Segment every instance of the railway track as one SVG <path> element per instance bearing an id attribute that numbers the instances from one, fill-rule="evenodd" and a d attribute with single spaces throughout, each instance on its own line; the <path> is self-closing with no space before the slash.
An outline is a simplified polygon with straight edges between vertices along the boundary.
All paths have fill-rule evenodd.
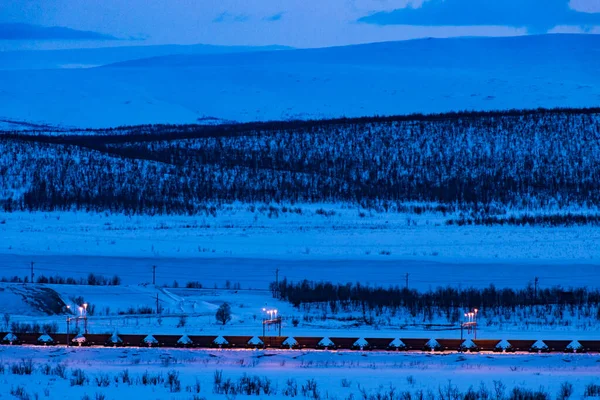
<path id="1" fill-rule="evenodd" d="M 506 352 L 561 353 L 600 353 L 600 340 L 505 340 L 483 339 L 479 340 L 400 338 L 395 339 L 362 337 L 327 337 L 246 336 L 182 335 L 91 334 L 74 336 L 65 334 L 25 334 L 0 333 L 1 344 L 9 346 L 28 345 L 55 346 L 67 346 L 142 347 L 210 349 L 219 348 L 244 349 L 311 349 L 334 350 L 385 351 L 394 350 L 398 351 L 469 352 Z"/>

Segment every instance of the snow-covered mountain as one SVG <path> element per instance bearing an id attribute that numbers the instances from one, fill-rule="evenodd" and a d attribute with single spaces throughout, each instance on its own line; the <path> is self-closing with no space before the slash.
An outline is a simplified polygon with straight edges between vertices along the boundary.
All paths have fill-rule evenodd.
<path id="1" fill-rule="evenodd" d="M 546 107 L 595 107 L 600 101 L 600 36 L 596 35 L 542 35 L 505 38 L 476 38 L 430 39 L 317 49 L 205 55 L 174 55 L 123 62 L 98 68 L 13 71 L 0 71 L 0 119 L 21 120 L 71 126 L 99 127 L 151 123 L 191 123 L 210 118 L 238 121 L 248 121 L 412 113 Z"/>

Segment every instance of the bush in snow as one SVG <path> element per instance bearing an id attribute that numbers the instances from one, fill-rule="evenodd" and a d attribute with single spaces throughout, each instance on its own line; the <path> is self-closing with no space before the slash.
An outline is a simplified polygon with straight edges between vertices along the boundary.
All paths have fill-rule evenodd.
<path id="1" fill-rule="evenodd" d="M 584 395 L 586 397 L 600 397 L 600 385 L 592 383 L 588 384 L 585 388 Z"/>
<path id="2" fill-rule="evenodd" d="M 289 397 L 294 397 L 298 396 L 298 385 L 295 379 L 287 379 L 286 383 L 282 391 L 282 395 Z"/>
<path id="3" fill-rule="evenodd" d="M 59 377 L 63 379 L 66 379 L 67 375 L 66 370 L 66 366 L 63 364 L 58 364 L 52 369 L 51 374 Z"/>
<path id="4" fill-rule="evenodd" d="M 541 389 L 536 391 L 524 388 L 515 387 L 508 396 L 507 400 L 550 400 L 549 394 L 541 390 Z"/>
<path id="5" fill-rule="evenodd" d="M 351 387 L 352 383 L 352 381 L 345 378 L 344 377 L 341 381 L 341 386 L 345 388 L 347 388 Z"/>
<path id="6" fill-rule="evenodd" d="M 177 328 L 181 328 L 186 326 L 187 321 L 187 317 L 185 315 L 181 315 L 178 321 Z"/>
<path id="7" fill-rule="evenodd" d="M 72 386 L 82 386 L 88 383 L 89 381 L 84 371 L 80 368 L 72 370 L 70 382 L 71 387 Z"/>
<path id="8" fill-rule="evenodd" d="M 164 377 L 160 373 L 155 375 L 151 374 L 147 371 L 145 371 L 141 378 L 141 384 L 145 386 L 156 386 L 160 384 L 164 383 Z"/>
<path id="9" fill-rule="evenodd" d="M 96 376 L 94 380 L 96 385 L 99 387 L 106 387 L 110 386 L 110 377 L 106 374 L 100 374 Z"/>
<path id="10" fill-rule="evenodd" d="M 10 370 L 13 375 L 31 375 L 34 369 L 33 359 L 23 359 L 18 363 L 11 364 Z"/>
<path id="11" fill-rule="evenodd" d="M 565 382 L 563 383 L 562 383 L 557 396 L 557 400 L 568 400 L 571 396 L 573 393 L 573 385 L 569 382 Z"/>
<path id="12" fill-rule="evenodd" d="M 314 379 L 310 379 L 306 381 L 306 383 L 301 386 L 301 392 L 304 397 L 315 400 L 320 399 L 320 392 L 319 392 L 317 383 Z"/>
<path id="13" fill-rule="evenodd" d="M 179 377 L 179 372 L 175 371 L 176 370 L 172 370 L 168 372 L 166 385 L 171 393 L 181 392 L 181 383 Z"/>
<path id="14" fill-rule="evenodd" d="M 31 398 L 29 394 L 28 394 L 23 386 L 18 386 L 15 388 L 11 387 L 10 394 L 20 400 L 30 400 Z"/>

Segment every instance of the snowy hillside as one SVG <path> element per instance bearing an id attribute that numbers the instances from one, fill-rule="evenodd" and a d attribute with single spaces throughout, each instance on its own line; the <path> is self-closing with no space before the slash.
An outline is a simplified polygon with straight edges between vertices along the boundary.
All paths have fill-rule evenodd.
<path id="1" fill-rule="evenodd" d="M 440 112 L 465 109 L 478 110 L 547 107 L 580 107 L 598 105 L 600 76 L 596 72 L 600 39 L 597 35 L 549 35 L 511 38 L 483 38 L 437 39 L 320 49 L 254 53 L 250 54 L 159 57 L 94 69 L 76 70 L 0 71 L 0 118 L 86 127 L 105 127 L 127 124 L 162 123 L 192 123 L 206 117 L 240 121 L 272 120 L 421 112 Z"/>
<path id="2" fill-rule="evenodd" d="M 283 46 L 264 46 L 260 47 L 238 46 L 218 46 L 199 44 L 195 45 L 164 45 L 130 46 L 95 48 L 82 48 L 58 50 L 29 50 L 0 52 L 0 70 L 22 70 L 68 68 L 87 68 L 132 60 L 173 55 L 184 55 L 215 54 L 260 51 L 269 51 L 287 49 Z"/>
<path id="3" fill-rule="evenodd" d="M 597 139 L 600 122 L 597 109 L 571 110 L 549 110 L 477 113 L 348 120 L 332 120 L 211 127 L 195 126 L 139 126 L 121 130 L 91 131 L 86 135 L 36 132 L 34 136 L 23 133 L 0 135 L 0 205 L 5 211 L 26 210 L 88 210 L 143 214 L 216 215 L 222 203 L 241 202 L 247 204 L 280 203 L 284 206 L 258 206 L 274 218 L 285 213 L 303 215 L 303 207 L 294 203 L 343 203 L 369 210 L 415 214 L 430 212 L 443 216 L 444 225 L 529 225 L 558 226 L 600 223 L 599 163 L 600 145 Z M 324 208 L 314 211 L 326 218 L 336 214 Z"/>

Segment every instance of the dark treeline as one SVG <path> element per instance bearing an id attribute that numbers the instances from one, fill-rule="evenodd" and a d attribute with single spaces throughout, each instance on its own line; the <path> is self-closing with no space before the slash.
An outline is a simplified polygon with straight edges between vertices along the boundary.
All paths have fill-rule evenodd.
<path id="1" fill-rule="evenodd" d="M 270 286 L 273 296 L 289 302 L 296 307 L 306 304 L 317 303 L 329 303 L 332 313 L 337 310 L 348 311 L 359 309 L 365 310 L 406 308 L 414 315 L 421 311 L 434 308 L 449 312 L 458 308 L 467 309 L 478 308 L 483 311 L 487 309 L 512 308 L 526 306 L 544 305 L 585 306 L 600 304 L 600 291 L 585 288 L 565 289 L 558 287 L 537 289 L 531 284 L 522 289 L 498 288 L 492 285 L 484 289 L 468 288 L 442 287 L 425 292 L 397 287 L 370 287 L 359 283 L 335 284 L 328 282 L 303 281 L 294 283 L 284 279 L 278 283 L 273 282 Z"/>
<path id="2" fill-rule="evenodd" d="M 87 277 L 83 278 L 62 277 L 57 275 L 53 276 L 40 275 L 35 279 L 35 283 L 42 284 L 86 285 L 95 286 L 117 286 L 121 284 L 121 279 L 118 275 L 114 275 L 112 278 L 108 278 L 101 275 L 90 273 Z M 1 277 L 0 282 L 15 283 L 30 283 L 28 275 L 22 278 L 18 276 L 11 277 Z"/>
<path id="3" fill-rule="evenodd" d="M 600 120 L 597 110 L 585 110 L 549 110 L 332 120 L 277 122 L 209 127 L 164 125 L 133 127 L 80 134 L 51 136 L 15 134 L 0 136 L 0 205 L 5 210 L 79 210 L 112 211 L 134 214 L 195 214 L 206 212 L 216 204 L 236 201 L 258 203 L 342 202 L 388 211 L 401 211 L 405 202 L 435 203 L 443 210 L 464 212 L 466 216 L 454 219 L 452 223 L 501 224 L 598 224 L 598 216 L 561 213 L 562 218 L 509 219 L 506 210 L 568 210 L 572 207 L 596 209 L 600 204 Z"/>

